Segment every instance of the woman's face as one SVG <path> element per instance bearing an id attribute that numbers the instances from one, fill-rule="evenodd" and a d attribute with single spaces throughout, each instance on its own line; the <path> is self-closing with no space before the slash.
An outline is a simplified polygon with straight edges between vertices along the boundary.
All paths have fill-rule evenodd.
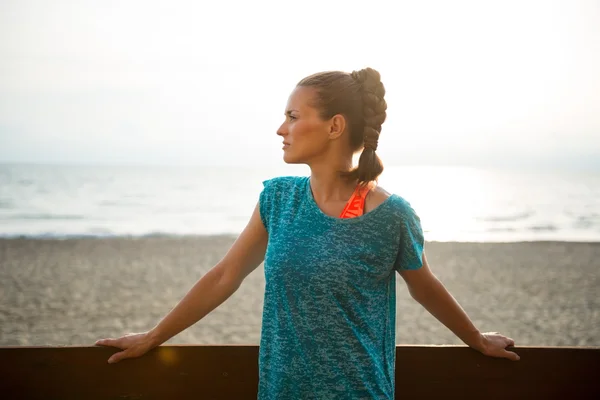
<path id="1" fill-rule="evenodd" d="M 317 109 L 313 108 L 310 104 L 313 104 L 313 99 L 316 94 L 316 89 L 309 87 L 296 87 L 289 97 L 285 113 L 285 120 L 277 131 L 277 134 L 282 137 L 283 141 L 284 161 L 289 164 L 308 163 L 312 160 L 324 154 L 327 148 L 330 124 L 326 121 L 322 120 Z"/>

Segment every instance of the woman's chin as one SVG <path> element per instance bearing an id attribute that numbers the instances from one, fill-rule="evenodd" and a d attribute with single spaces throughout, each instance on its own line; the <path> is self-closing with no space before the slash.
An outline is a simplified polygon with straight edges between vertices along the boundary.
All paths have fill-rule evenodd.
<path id="1" fill-rule="evenodd" d="M 293 158 L 295 157 L 292 157 L 286 153 L 284 153 L 283 157 L 283 161 L 288 164 L 295 164 L 299 162 Z"/>

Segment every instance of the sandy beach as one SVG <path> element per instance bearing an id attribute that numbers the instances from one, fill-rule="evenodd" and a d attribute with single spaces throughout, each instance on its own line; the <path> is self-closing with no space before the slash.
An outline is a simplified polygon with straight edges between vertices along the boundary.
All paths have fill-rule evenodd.
<path id="1" fill-rule="evenodd" d="M 92 239 L 0 239 L 0 345 L 92 345 L 96 339 L 149 330 L 179 301 L 198 279 L 221 259 L 236 238 L 229 236 L 163 237 Z M 600 346 L 600 243 L 533 242 L 494 244 L 427 242 L 426 250 L 432 269 L 467 312 L 481 331 L 498 331 L 515 339 L 517 345 Z M 263 270 L 261 265 L 231 298 L 201 321 L 167 342 L 193 344 L 259 344 L 264 284 Z M 396 342 L 404 344 L 463 344 L 453 334 L 410 297 L 403 280 L 398 276 Z"/>

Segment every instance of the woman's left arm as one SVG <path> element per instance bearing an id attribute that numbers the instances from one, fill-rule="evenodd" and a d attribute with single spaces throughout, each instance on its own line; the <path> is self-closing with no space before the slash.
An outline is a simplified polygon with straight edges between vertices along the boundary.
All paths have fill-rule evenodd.
<path id="1" fill-rule="evenodd" d="M 505 349 L 509 346 L 514 346 L 514 340 L 495 332 L 481 333 L 474 325 L 460 305 L 439 280 L 432 272 L 429 267 L 424 252 L 423 254 L 423 266 L 415 270 L 403 270 L 399 272 L 405 281 L 412 297 L 437 319 L 447 327 L 468 346 L 479 351 L 487 356 L 507 358 L 516 361 L 521 358 L 515 353 Z"/>

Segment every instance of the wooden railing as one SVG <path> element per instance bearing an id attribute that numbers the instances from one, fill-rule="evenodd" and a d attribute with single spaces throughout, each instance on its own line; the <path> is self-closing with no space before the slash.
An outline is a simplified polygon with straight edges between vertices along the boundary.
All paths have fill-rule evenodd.
<path id="1" fill-rule="evenodd" d="M 124 360 L 116 364 L 108 364 L 107 360 L 117 349 L 102 347 L 0 347 L 0 399 L 220 399 L 233 400 L 256 399 L 258 372 L 257 366 L 258 346 L 236 346 L 165 345 L 157 348 L 140 358 Z M 600 348 L 534 347 L 521 347 L 514 349 L 522 358 L 517 362 L 487 357 L 465 346 L 396 346 L 396 399 L 600 399 Z"/>

